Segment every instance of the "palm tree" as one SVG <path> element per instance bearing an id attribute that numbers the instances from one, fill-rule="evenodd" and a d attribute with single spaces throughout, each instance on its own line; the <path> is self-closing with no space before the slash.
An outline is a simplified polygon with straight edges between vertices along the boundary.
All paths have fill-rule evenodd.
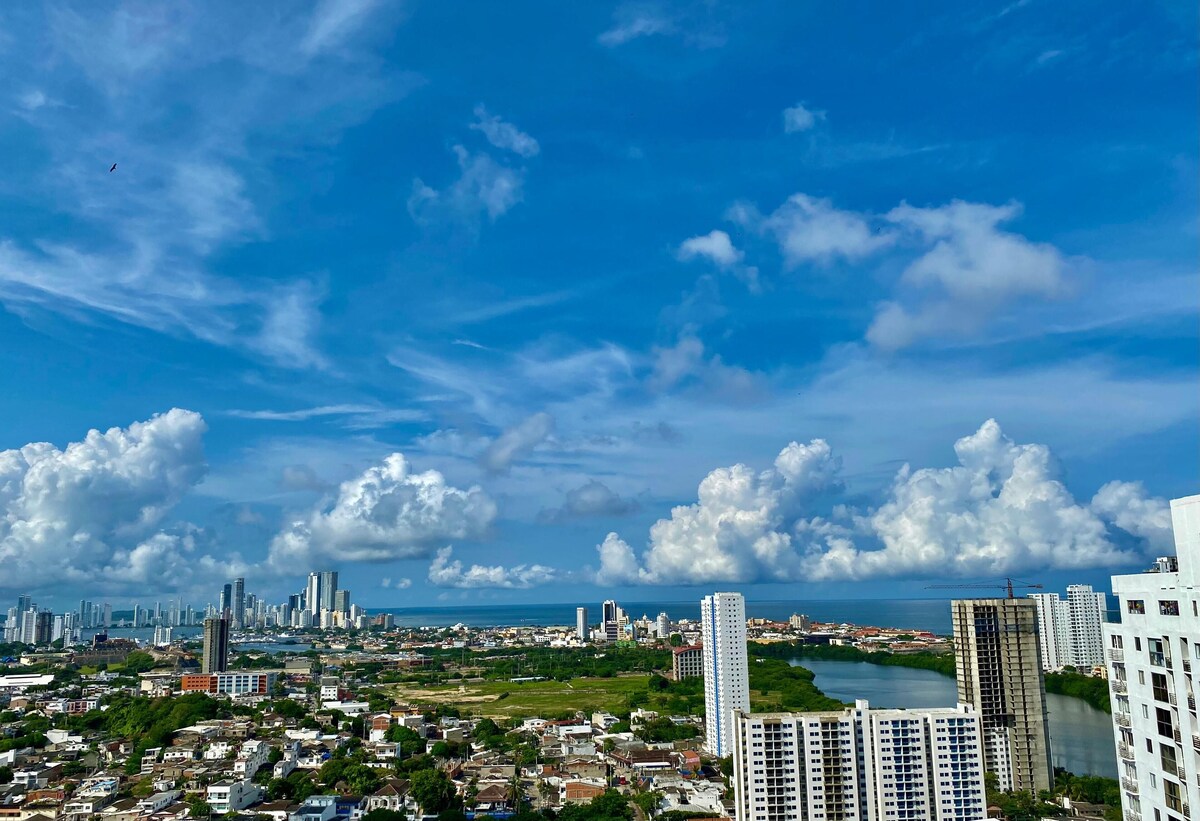
<path id="1" fill-rule="evenodd" d="M 515 773 L 511 780 L 509 781 L 506 796 L 510 804 L 514 810 L 518 809 L 524 797 L 524 792 L 519 773 Z"/>

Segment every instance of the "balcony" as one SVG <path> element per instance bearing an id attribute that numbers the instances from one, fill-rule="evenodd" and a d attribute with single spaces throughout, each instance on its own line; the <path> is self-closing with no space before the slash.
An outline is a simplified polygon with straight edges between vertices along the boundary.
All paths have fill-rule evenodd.
<path id="1" fill-rule="evenodd" d="M 1123 649 L 1117 648 L 1112 648 L 1108 651 L 1110 660 L 1114 662 L 1124 662 Z"/>
<path id="2" fill-rule="evenodd" d="M 1111 679 L 1110 684 L 1113 692 L 1120 694 L 1127 694 L 1128 690 L 1127 683 L 1126 681 L 1117 679 Z"/>
<path id="3" fill-rule="evenodd" d="M 1138 794 L 1139 790 L 1138 783 L 1134 780 L 1128 777 L 1119 779 L 1124 790 L 1132 794 Z"/>
<path id="4" fill-rule="evenodd" d="M 1184 803 L 1181 808 L 1181 812 L 1185 818 L 1190 818 L 1190 804 Z"/>
<path id="5" fill-rule="evenodd" d="M 1127 761 L 1134 761 L 1135 759 L 1134 751 L 1127 744 L 1118 744 L 1118 753 L 1120 758 Z M 1197 741 L 1197 749 L 1200 750 L 1200 741 Z"/>
<path id="6" fill-rule="evenodd" d="M 1183 659 L 1182 664 L 1183 670 L 1187 673 L 1191 673 L 1192 668 L 1191 659 Z"/>
<path id="7" fill-rule="evenodd" d="M 1142 821 L 1142 817 L 1139 812 L 1131 809 L 1126 809 L 1124 812 L 1124 817 L 1125 821 Z"/>
<path id="8" fill-rule="evenodd" d="M 1178 744 L 1182 743 L 1181 733 L 1180 729 L 1177 727 L 1173 729 L 1173 735 L 1174 741 Z"/>
<path id="9" fill-rule="evenodd" d="M 1196 713 L 1197 710 L 1196 705 L 1196 700 L 1194 695 L 1189 693 L 1187 697 L 1188 708 L 1192 713 Z"/>
<path id="10" fill-rule="evenodd" d="M 1168 699 L 1169 703 L 1173 706 L 1178 706 L 1177 694 L 1174 692 L 1168 692 Z"/>
<path id="11" fill-rule="evenodd" d="M 1118 712 L 1113 714 L 1114 721 L 1120 726 L 1127 728 L 1131 727 L 1131 717 L 1129 713 Z"/>
<path id="12" fill-rule="evenodd" d="M 1193 742 L 1193 746 L 1196 752 L 1200 753 L 1200 734 L 1193 734 L 1192 738 Z"/>
<path id="13" fill-rule="evenodd" d="M 1176 773 L 1181 782 L 1186 782 L 1187 776 L 1186 769 L 1182 766 L 1177 766 Z"/>

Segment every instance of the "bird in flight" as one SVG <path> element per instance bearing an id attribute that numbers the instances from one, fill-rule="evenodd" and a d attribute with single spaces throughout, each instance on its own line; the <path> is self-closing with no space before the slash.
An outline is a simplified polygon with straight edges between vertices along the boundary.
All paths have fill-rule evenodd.
<path id="1" fill-rule="evenodd" d="M 110 167 L 109 172 L 110 173 L 114 172 L 117 168 L 117 164 L 115 163 Z"/>

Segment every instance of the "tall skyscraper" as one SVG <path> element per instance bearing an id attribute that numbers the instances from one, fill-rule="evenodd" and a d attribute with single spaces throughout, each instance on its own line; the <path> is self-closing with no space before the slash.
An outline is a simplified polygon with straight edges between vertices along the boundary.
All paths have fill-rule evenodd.
<path id="1" fill-rule="evenodd" d="M 203 629 L 202 672 L 206 674 L 222 672 L 227 670 L 230 621 L 224 617 L 206 618 Z"/>
<path id="2" fill-rule="evenodd" d="M 305 594 L 305 609 L 311 614 L 319 615 L 321 607 L 321 574 L 314 572 L 310 572 L 308 578 Z"/>
<path id="3" fill-rule="evenodd" d="M 587 641 L 589 637 L 589 632 L 588 611 L 587 607 L 577 607 L 576 612 L 576 636 L 582 641 Z"/>
<path id="4" fill-rule="evenodd" d="M 953 634 L 959 702 L 973 705 L 980 715 L 985 737 L 985 757 L 988 771 L 996 774 L 1001 788 L 1007 790 L 1028 790 L 1034 793 L 1052 788 L 1052 776 L 1046 702 L 1038 633 L 1037 605 L 1032 599 L 987 599 L 957 600 L 952 602 Z"/>
<path id="5" fill-rule="evenodd" d="M 1067 588 L 1067 599 L 1061 599 L 1057 593 L 1032 594 L 1028 597 L 1036 602 L 1043 670 L 1057 670 L 1065 666 L 1071 666 L 1090 674 L 1091 668 L 1104 663 L 1102 628 L 1107 607 L 1106 595 L 1102 592 L 1095 592 L 1090 585 L 1072 585 Z"/>
<path id="6" fill-rule="evenodd" d="M 620 621 L 621 609 L 614 600 L 607 600 L 602 603 L 601 614 L 602 614 L 601 625 L 601 630 L 605 641 L 616 641 L 620 636 Z"/>
<path id="7" fill-rule="evenodd" d="M 232 585 L 227 583 L 223 585 L 220 595 L 218 613 L 223 615 L 232 616 Z"/>
<path id="8" fill-rule="evenodd" d="M 231 606 L 232 614 L 232 627 L 238 629 L 244 627 L 245 609 L 245 603 L 244 578 L 237 578 L 233 581 Z"/>
<path id="9" fill-rule="evenodd" d="M 337 612 L 343 613 L 349 613 L 351 605 L 350 596 L 350 591 L 342 589 L 334 592 L 332 609 Z"/>
<path id="10" fill-rule="evenodd" d="M 738 821 L 793 821 L 797 819 L 875 819 L 879 821 L 983 821 L 986 817 L 982 731 L 978 714 L 966 705 L 942 709 L 872 710 L 864 699 L 841 712 L 750 714 L 735 712 L 733 741 L 735 814 Z"/>
<path id="11" fill-rule="evenodd" d="M 1122 623 L 1103 625 L 1109 663 L 1109 687 L 1125 818 L 1181 820 L 1200 809 L 1200 763 L 1194 750 L 1200 750 L 1194 677 L 1200 666 L 1200 495 L 1173 500 L 1170 507 L 1177 556 L 1159 558 L 1149 573 L 1112 576 L 1112 589 L 1119 602 Z"/>
<path id="12" fill-rule="evenodd" d="M 733 715 L 735 711 L 750 712 L 745 601 L 740 593 L 716 593 L 701 600 L 701 617 L 704 657 L 704 674 L 706 738 L 706 748 L 711 754 L 721 757 L 729 755 L 733 746 Z"/>
<path id="13" fill-rule="evenodd" d="M 320 575 L 319 606 L 318 611 L 323 610 L 335 610 L 334 598 L 338 585 L 338 573 L 335 571 L 322 571 Z"/>

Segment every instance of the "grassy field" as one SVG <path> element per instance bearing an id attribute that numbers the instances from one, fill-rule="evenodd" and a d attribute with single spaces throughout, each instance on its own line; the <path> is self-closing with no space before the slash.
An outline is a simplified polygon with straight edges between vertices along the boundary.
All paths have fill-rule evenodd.
<path id="1" fill-rule="evenodd" d="M 496 718 L 526 717 L 580 710 L 587 712 L 602 711 L 617 712 L 625 709 L 630 694 L 647 694 L 649 676 L 626 676 L 611 678 L 580 678 L 567 682 L 550 681 L 522 682 L 489 681 L 447 686 L 398 685 L 389 689 L 398 701 L 416 704 L 450 704 L 479 714 Z"/>

